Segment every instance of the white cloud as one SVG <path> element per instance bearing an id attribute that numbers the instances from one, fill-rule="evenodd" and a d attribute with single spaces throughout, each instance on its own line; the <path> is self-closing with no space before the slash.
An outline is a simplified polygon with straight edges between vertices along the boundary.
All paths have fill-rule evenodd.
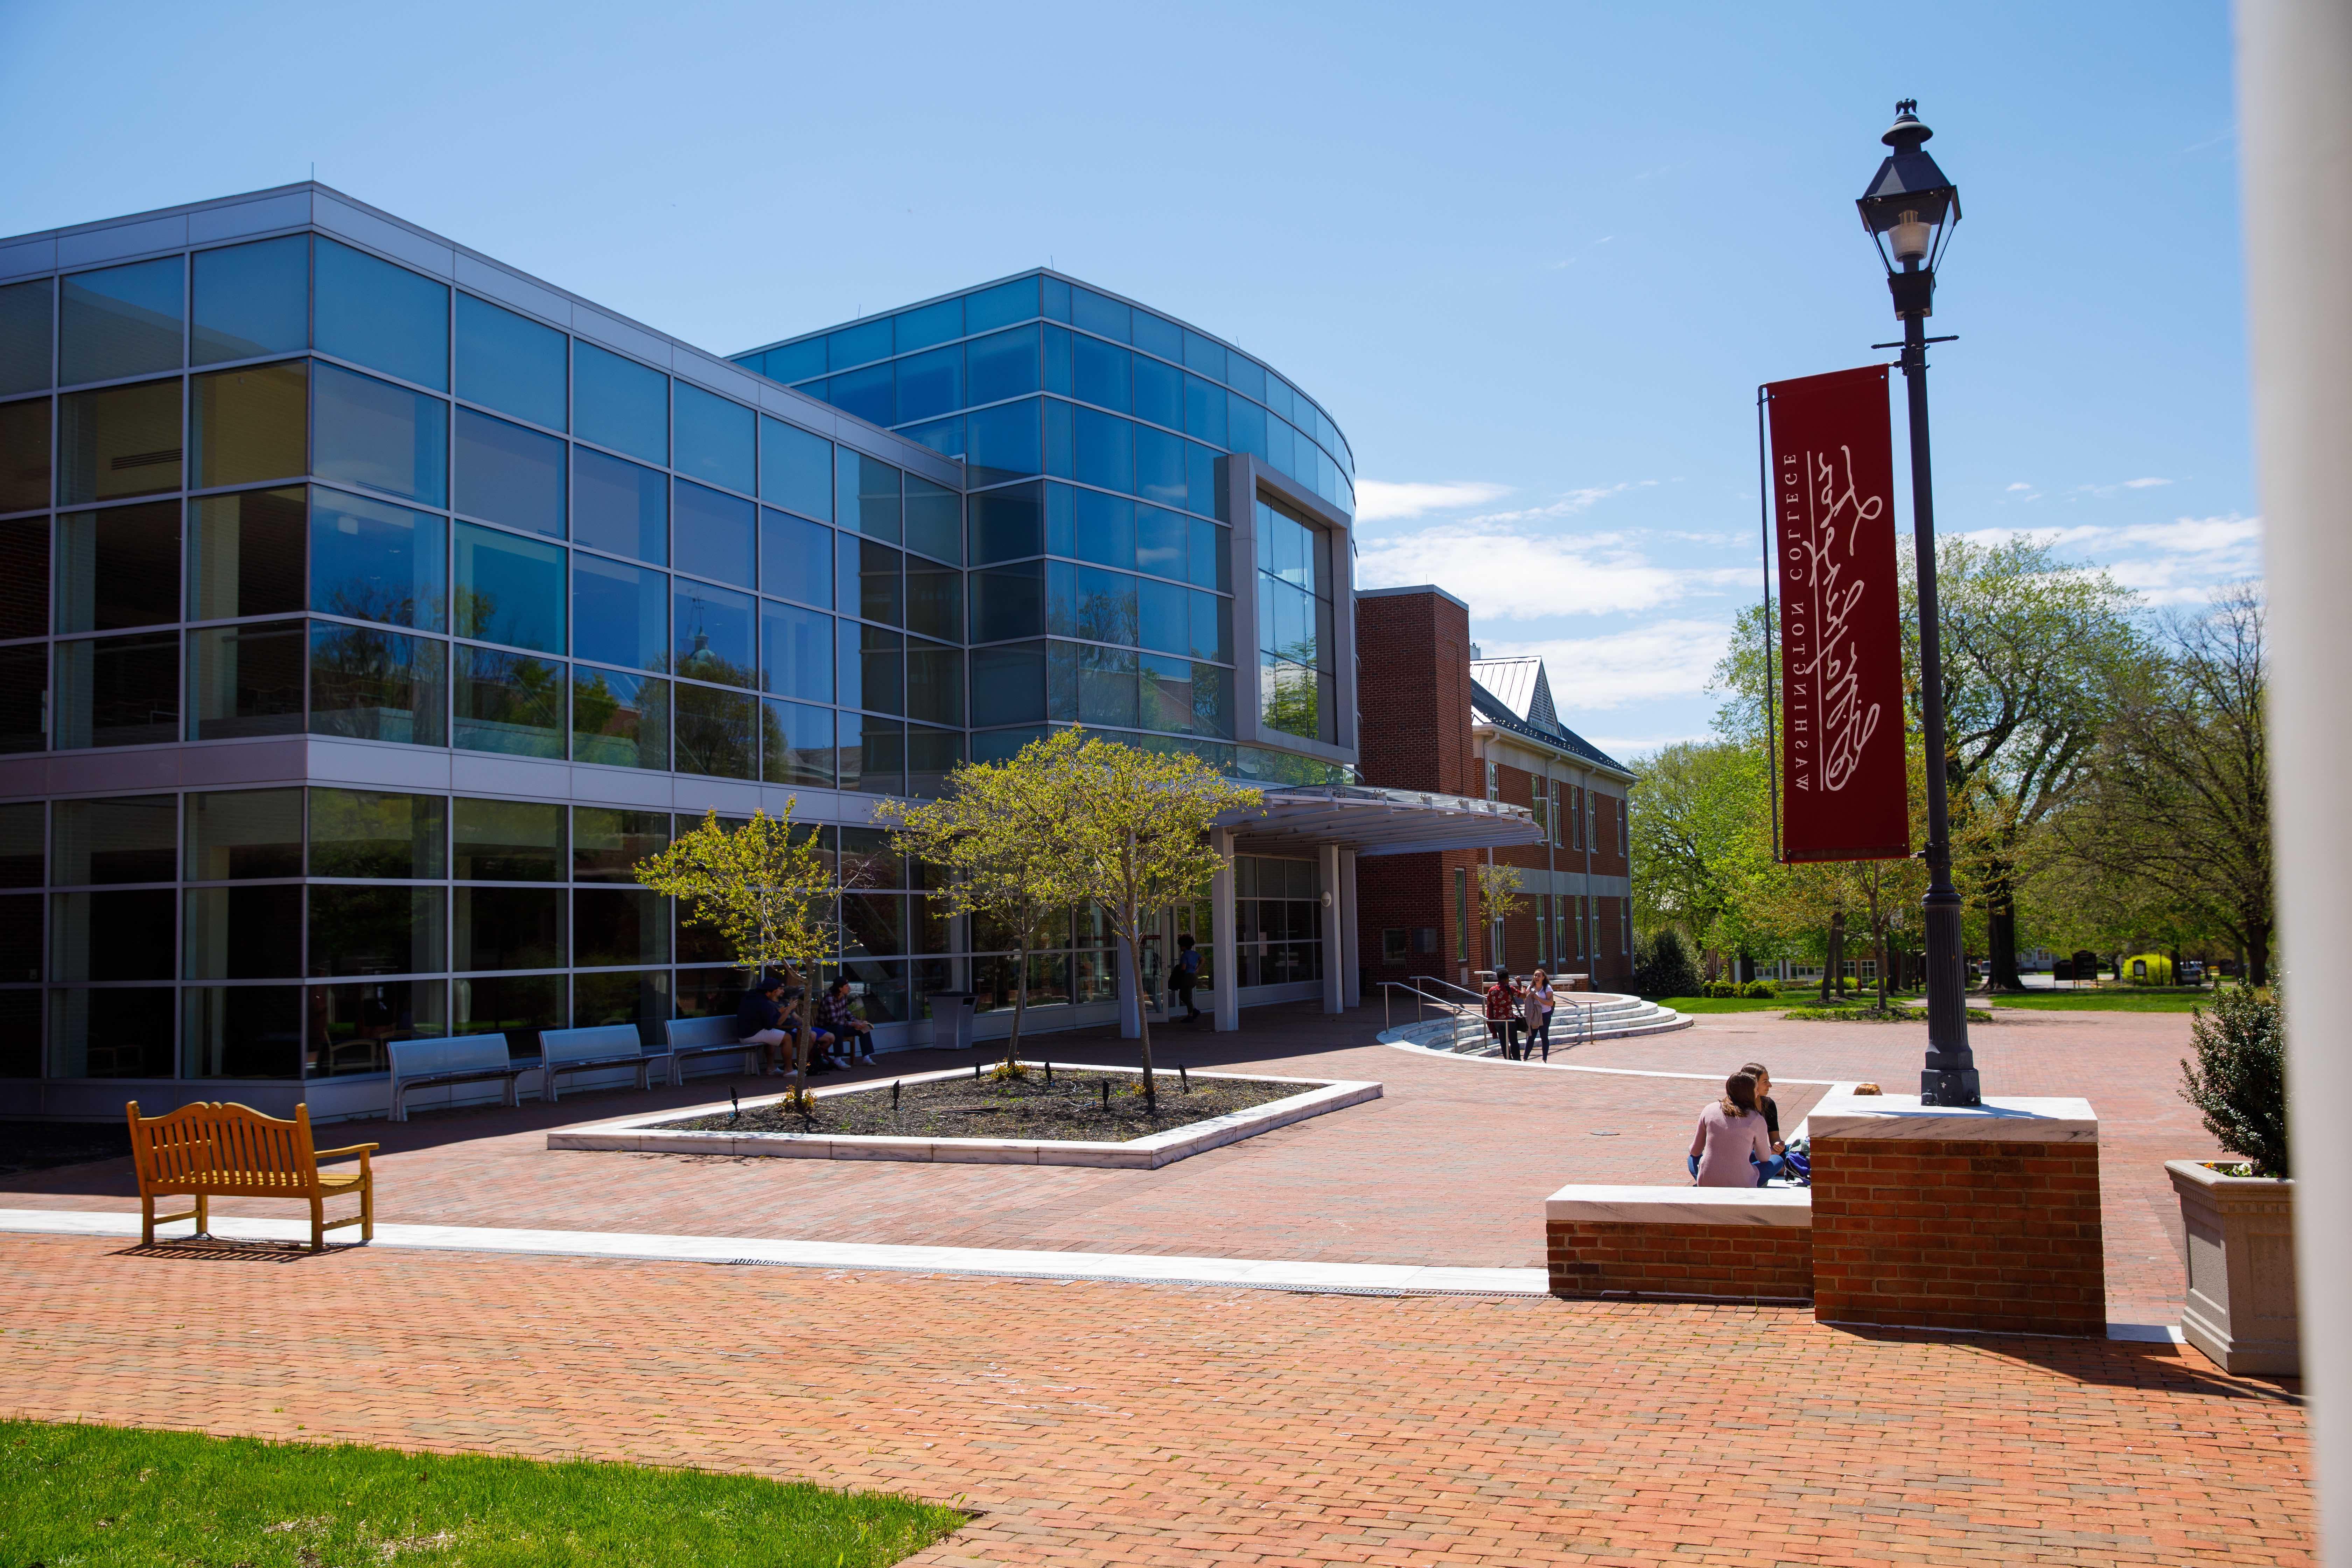
<path id="1" fill-rule="evenodd" d="M 2011 482 L 2006 489 L 2008 493 L 2024 492 L 2032 492 L 2033 488 L 2029 482 Z"/>
<path id="2" fill-rule="evenodd" d="M 1356 482 L 1357 517 L 1360 523 L 1408 519 L 1436 511 L 1453 510 L 1485 505 L 1510 492 L 1508 486 L 1483 481 L 1395 482 L 1363 478 Z"/>
<path id="3" fill-rule="evenodd" d="M 1571 614 L 1602 614 L 1649 611 L 1720 584 L 1748 582 L 1755 574 L 1751 567 L 1708 569 L 1674 568 L 1655 564 L 1619 536 L 1588 537 L 1538 534 L 1475 518 L 1399 536 L 1361 539 L 1358 564 L 1360 582 L 1370 588 L 1433 583 L 1465 600 L 1477 620 L 1521 620 Z"/>
<path id="4" fill-rule="evenodd" d="M 2216 588 L 2260 574 L 2262 519 L 2231 514 L 2201 518 L 2181 517 L 2169 522 L 2121 525 L 2084 525 L 2049 529 L 1995 528 L 1965 531 L 1961 536 L 1978 544 L 1993 545 L 2021 539 L 2041 542 L 2104 567 L 2116 581 L 2158 606 L 2205 603 Z"/>
<path id="5" fill-rule="evenodd" d="M 2168 486 L 2174 482 L 2169 478 L 2143 477 L 2108 484 L 2084 484 L 2073 487 L 2075 492 L 2106 499 L 2125 490 L 2139 490 Z"/>
<path id="6" fill-rule="evenodd" d="M 1678 743 L 1712 742 L 1720 738 L 1709 730 L 1689 732 L 1652 733 L 1639 736 L 1585 734 L 1584 738 L 1603 752 L 1622 762 L 1631 762 L 1635 758 Z"/>
<path id="7" fill-rule="evenodd" d="M 1481 651 L 1488 658 L 1538 656 L 1544 659 L 1556 702 L 1563 710 L 1601 710 L 1668 699 L 1699 697 L 1727 645 L 1731 627 L 1726 623 L 1683 619 L 1664 619 L 1629 629 L 1591 637 L 1519 641 L 1481 640 Z"/>
<path id="8" fill-rule="evenodd" d="M 2128 480 L 2123 482 L 2123 489 L 2137 489 L 2167 486 L 2172 483 L 2172 479 L 2162 478 L 2140 478 Z"/>

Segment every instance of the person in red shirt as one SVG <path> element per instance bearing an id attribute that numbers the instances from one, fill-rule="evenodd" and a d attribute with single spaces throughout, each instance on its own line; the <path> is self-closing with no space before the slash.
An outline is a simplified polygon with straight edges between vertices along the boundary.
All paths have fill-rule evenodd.
<path id="1" fill-rule="evenodd" d="M 1515 1058 L 1521 994 L 1506 971 L 1497 970 L 1484 996 L 1484 1015 L 1490 1033 L 1499 1044 L 1503 1056 L 1507 1059 Z"/>

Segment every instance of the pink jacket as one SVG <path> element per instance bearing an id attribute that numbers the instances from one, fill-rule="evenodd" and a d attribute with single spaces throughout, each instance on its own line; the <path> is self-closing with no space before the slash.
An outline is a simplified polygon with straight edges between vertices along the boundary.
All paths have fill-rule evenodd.
<path id="1" fill-rule="evenodd" d="M 1720 1100 L 1708 1105 L 1700 1116 L 1690 1153 L 1700 1158 L 1696 1184 L 1705 1186 L 1751 1187 L 1757 1184 L 1756 1170 L 1748 1156 L 1769 1162 L 1773 1156 L 1765 1118 L 1758 1111 L 1734 1118 L 1727 1115 Z"/>

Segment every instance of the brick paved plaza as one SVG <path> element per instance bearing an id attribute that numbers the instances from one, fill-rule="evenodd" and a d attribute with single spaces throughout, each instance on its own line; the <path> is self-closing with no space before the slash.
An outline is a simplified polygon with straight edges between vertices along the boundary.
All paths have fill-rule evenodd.
<path id="1" fill-rule="evenodd" d="M 983 1516 L 920 1563 L 2307 1563 L 2312 1552 L 2303 1415 L 2294 1385 L 2225 1378 L 2193 1351 L 2165 1344 L 1865 1332 L 1820 1326 L 1804 1309 L 1366 1296 L 365 1249 L 308 1257 L 247 1247 L 142 1251 L 108 1239 L 0 1235 L 7 1279 L 0 1411 L 45 1418 L 141 1419 L 214 1431 L 699 1464 L 957 1498 Z M 1569 1181 L 1675 1181 L 1705 1082 L 1423 1058 L 1365 1043 L 1376 1017 L 1255 1013 L 1240 1037 L 1162 1038 L 1162 1064 L 1254 1065 L 1294 1074 L 1382 1079 L 1385 1098 L 1152 1172 L 831 1163 L 546 1152 L 546 1128 L 709 1098 L 709 1087 L 353 1127 L 389 1151 L 378 1164 L 383 1221 L 1278 1258 L 1536 1267 L 1544 1194 Z M 2099 1110 L 2111 1320 L 2178 1321 L 2179 1226 L 2160 1162 L 2211 1150 L 2173 1088 L 2188 1030 L 2182 1016 L 2017 1014 L 1974 1032 L 1990 1093 L 2082 1094 Z M 1718 1075 L 1752 1055 L 1772 1066 L 1792 1120 L 1832 1078 L 1913 1081 L 1921 1030 L 1722 1016 L 1685 1032 L 1572 1052 L 1579 1066 Z M 121 1165 L 100 1163 L 0 1182 L 0 1206 L 126 1210 L 133 1188 Z M 1129 1058 L 1117 1040 L 1052 1038 L 1057 1060 Z"/>

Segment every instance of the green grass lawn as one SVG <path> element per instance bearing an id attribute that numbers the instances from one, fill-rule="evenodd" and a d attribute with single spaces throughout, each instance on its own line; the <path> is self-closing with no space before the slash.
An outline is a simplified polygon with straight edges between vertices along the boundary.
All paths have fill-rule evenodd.
<path id="1" fill-rule="evenodd" d="M 845 1491 L 745 1476 L 620 1464 L 412 1454 L 373 1447 L 278 1443 L 80 1425 L 0 1423 L 0 1565 L 63 1568 L 199 1564 L 222 1568 L 379 1568 L 390 1563 L 512 1568 L 558 1563 L 777 1565 L 841 1568 L 894 1563 L 961 1527 L 962 1513 L 898 1496 Z"/>
<path id="2" fill-rule="evenodd" d="M 1685 1014 L 1705 1014 L 1777 1011 L 1792 1004 L 1785 1000 L 1770 1000 L 1738 998 L 1682 997 L 1663 998 L 1657 1005 Z"/>
<path id="3" fill-rule="evenodd" d="M 2107 1011 L 2184 1013 L 2199 1007 L 2211 1008 L 2216 1000 L 2216 994 L 2145 993 L 2124 990 L 2097 990 L 2003 994 L 1989 998 L 1993 1007 L 2060 1012 L 2077 1011 Z"/>

